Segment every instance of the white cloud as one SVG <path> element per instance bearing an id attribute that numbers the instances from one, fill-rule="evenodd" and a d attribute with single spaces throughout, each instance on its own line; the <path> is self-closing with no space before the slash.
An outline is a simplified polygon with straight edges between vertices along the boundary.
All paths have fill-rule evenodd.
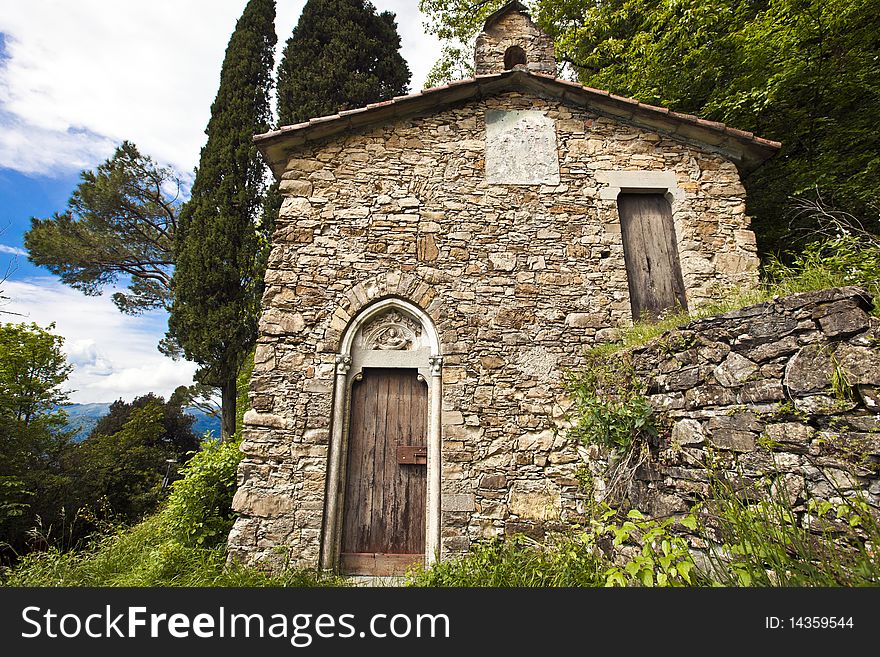
<path id="1" fill-rule="evenodd" d="M 49 278 L 34 278 L 18 281 L 6 281 L 2 292 L 10 299 L 1 310 L 22 316 L 0 316 L 0 321 L 15 322 L 34 322 L 46 329 L 54 321 L 52 332 L 65 338 L 64 350 L 73 369 L 65 388 L 74 390 L 70 401 L 81 403 L 108 402 L 121 398 L 129 400 L 152 391 L 167 398 L 178 385 L 191 385 L 196 366 L 188 361 L 173 361 L 158 352 L 156 346 L 164 334 L 166 318 L 162 312 L 138 317 L 127 316 L 120 313 L 109 298 L 109 292 L 101 297 L 88 297 Z"/>
<path id="2" fill-rule="evenodd" d="M 426 18 L 418 9 L 418 3 L 414 0 L 372 0 L 378 11 L 391 11 L 395 13 L 397 18 L 398 31 L 401 35 L 401 53 L 406 60 L 412 73 L 411 87 L 414 92 L 418 92 L 423 88 L 426 77 L 440 54 L 440 42 L 432 35 L 425 35 L 423 24 Z"/>
<path id="3" fill-rule="evenodd" d="M 31 174 L 67 173 L 95 165 L 112 151 L 112 144 L 128 138 L 144 152 L 187 172 L 195 166 L 205 137 L 203 132 L 219 82 L 220 68 L 228 39 L 244 6 L 244 0 L 215 0 L 209 3 L 162 0 L 141 3 L 106 0 L 33 0 L 17 3 L 14 11 L 0 12 L 0 32 L 5 33 L 6 58 L 0 61 L 0 165 Z M 413 89 L 419 89 L 438 52 L 435 40 L 422 34 L 422 19 L 413 0 L 373 0 L 378 10 L 396 11 L 403 44 L 403 53 L 413 73 Z M 278 0 L 276 24 L 280 50 L 295 25 L 305 0 Z"/>
<path id="4" fill-rule="evenodd" d="M 14 247 L 10 246 L 0 243 L 0 253 L 10 254 L 17 256 L 27 256 L 28 252 L 24 249 L 18 247 Z"/>
<path id="5" fill-rule="evenodd" d="M 65 347 L 68 363 L 74 366 L 83 372 L 100 376 L 108 376 L 114 373 L 114 368 L 112 364 L 103 354 L 93 339 L 81 339 L 66 342 Z"/>

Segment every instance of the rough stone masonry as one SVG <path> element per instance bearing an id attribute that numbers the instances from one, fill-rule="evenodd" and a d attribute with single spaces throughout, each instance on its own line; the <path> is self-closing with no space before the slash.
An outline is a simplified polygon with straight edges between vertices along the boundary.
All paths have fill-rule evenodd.
<path id="1" fill-rule="evenodd" d="M 711 452 L 715 470 L 737 482 L 737 488 L 762 490 L 756 483 L 767 478 L 774 490 L 783 491 L 801 526 L 819 528 L 822 524 L 806 503 L 809 499 L 839 502 L 858 495 L 880 514 L 880 319 L 868 315 L 874 302 L 861 288 L 848 287 L 798 294 L 689 323 L 631 351 L 635 375 L 647 383 L 651 405 L 671 424 L 651 451 L 651 460 L 636 472 L 626 502 L 656 518 L 684 514 L 710 490 L 706 467 Z M 595 476 L 595 489 L 570 508 L 572 516 L 591 501 L 605 498 L 607 462 L 598 448 L 580 449 L 585 464 Z M 707 547 L 693 537 L 695 548 Z"/>
<path id="2" fill-rule="evenodd" d="M 424 315 L 423 324 L 437 333 L 438 349 L 431 362 L 439 396 L 437 454 L 428 458 L 439 479 L 439 499 L 428 498 L 428 527 L 437 529 L 440 559 L 466 551 L 473 540 L 552 521 L 575 522 L 579 518 L 578 449 L 565 435 L 565 411 L 560 405 L 564 371 L 583 365 L 583 350 L 632 321 L 627 275 L 616 198 L 621 191 L 662 192 L 670 202 L 681 272 L 691 307 L 729 288 L 754 285 L 758 263 L 739 170 L 756 166 L 779 146 L 751 135 L 524 70 L 501 72 L 279 130 L 257 140 L 281 181 L 284 198 L 269 260 L 251 391 L 252 410 L 247 413 L 235 509 L 240 515 L 229 537 L 230 558 L 277 567 L 327 565 L 334 534 L 326 525 L 341 501 L 334 466 L 331 455 L 344 448 L 349 358 L 342 350 L 344 337 L 377 302 L 400 300 Z M 493 157 L 487 137 L 487 117 L 525 111 L 550 129 L 538 141 L 555 144 L 555 183 L 487 181 L 487 161 Z M 533 150 L 512 144 L 507 151 L 526 172 Z M 736 363 L 724 361 L 735 377 Z"/>

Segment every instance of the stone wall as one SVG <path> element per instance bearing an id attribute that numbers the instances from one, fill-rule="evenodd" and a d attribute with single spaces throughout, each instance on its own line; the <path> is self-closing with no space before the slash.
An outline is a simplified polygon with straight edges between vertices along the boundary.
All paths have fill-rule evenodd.
<path id="1" fill-rule="evenodd" d="M 652 451 L 652 460 L 637 471 L 630 498 L 632 505 L 657 518 L 686 512 L 708 489 L 706 472 L 707 452 L 711 450 L 714 464 L 744 487 L 770 476 L 774 486 L 783 487 L 797 512 L 808 514 L 803 502 L 810 498 L 829 500 L 861 491 L 874 510 L 880 510 L 880 320 L 868 315 L 872 301 L 862 290 L 850 287 L 800 294 L 694 322 L 666 334 L 633 351 L 635 375 L 648 381 L 651 404 L 670 420 L 669 428 Z M 599 484 L 596 497 L 602 497 L 602 479 L 607 467 L 595 447 L 583 452 Z"/>
<path id="2" fill-rule="evenodd" d="M 442 525 L 443 557 L 466 550 L 472 540 L 543 522 L 578 520 L 577 447 L 555 431 L 565 423 L 559 403 L 563 371 L 583 364 L 583 348 L 613 334 L 615 327 L 632 321 L 619 221 L 612 187 L 618 173 L 668 182 L 683 276 L 691 307 L 723 288 L 755 283 L 757 260 L 736 166 L 718 154 L 548 99 L 513 92 L 304 146 L 290 160 L 280 187 L 285 196 L 269 261 L 251 393 L 253 409 L 247 416 L 235 509 L 241 514 L 229 538 L 232 558 L 278 565 L 315 566 L 319 555 L 336 357 L 342 335 L 354 316 L 372 302 L 391 295 L 407 299 L 425 311 L 439 330 L 443 360 Z M 559 159 L 560 185 L 489 185 L 485 178 L 485 117 L 487 110 L 541 110 L 555 123 Z"/>

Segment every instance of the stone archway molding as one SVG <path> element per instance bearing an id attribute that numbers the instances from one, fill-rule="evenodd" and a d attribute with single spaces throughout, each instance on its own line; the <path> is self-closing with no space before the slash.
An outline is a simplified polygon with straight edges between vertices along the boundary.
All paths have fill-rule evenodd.
<path id="1" fill-rule="evenodd" d="M 384 281 L 368 281 L 346 294 L 346 299 L 359 306 L 339 340 L 339 350 L 336 356 L 336 366 L 325 506 L 322 534 L 320 564 L 322 569 L 332 570 L 336 568 L 340 549 L 345 468 L 345 456 L 347 451 L 348 414 L 351 386 L 358 372 L 352 370 L 355 339 L 361 329 L 369 326 L 371 321 L 390 311 L 398 310 L 419 322 L 429 350 L 424 363 L 410 360 L 398 362 L 417 367 L 428 381 L 428 437 L 425 562 L 429 565 L 438 559 L 440 554 L 442 361 L 441 348 L 438 331 L 432 319 L 421 307 L 399 296 L 385 296 L 369 302 L 369 297 L 388 294 L 390 281 L 393 290 L 413 288 L 422 300 L 433 300 L 433 290 L 413 277 L 408 280 L 392 272 L 383 276 Z"/>
<path id="2" fill-rule="evenodd" d="M 329 349 L 331 345 L 341 345 L 344 335 L 350 326 L 352 319 L 373 303 L 384 298 L 396 298 L 408 300 L 412 305 L 419 308 L 421 312 L 429 316 L 438 317 L 441 303 L 434 287 L 413 274 L 397 270 L 391 270 L 357 283 L 344 292 L 334 313 L 328 328 L 324 334 L 324 343 Z"/>

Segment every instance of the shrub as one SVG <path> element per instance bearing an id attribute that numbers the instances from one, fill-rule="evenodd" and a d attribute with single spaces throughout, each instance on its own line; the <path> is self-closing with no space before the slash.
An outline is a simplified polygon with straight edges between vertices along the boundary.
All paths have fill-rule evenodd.
<path id="1" fill-rule="evenodd" d="M 242 457 L 239 439 L 222 443 L 206 439 L 202 449 L 193 456 L 181 471 L 183 477 L 172 484 L 172 489 L 167 503 L 160 515 L 167 529 L 182 545 L 191 546 L 213 547 L 224 543 L 234 520 L 231 504 L 235 492 L 237 467 Z"/>
<path id="2" fill-rule="evenodd" d="M 589 587 L 601 585 L 601 562 L 585 544 L 573 536 L 558 535 L 543 543 L 522 535 L 514 535 L 507 540 L 493 539 L 476 543 L 465 557 L 438 563 L 427 569 L 418 566 L 408 574 L 408 586 L 433 587 Z"/>
<path id="3" fill-rule="evenodd" d="M 619 454 L 627 452 L 637 439 L 657 435 L 654 412 L 646 397 L 644 382 L 633 375 L 631 366 L 626 355 L 618 354 L 607 356 L 587 354 L 587 362 L 582 370 L 568 375 L 566 386 L 573 402 L 572 415 L 575 422 L 568 434 L 586 444 L 597 444 L 614 450 Z"/>
<path id="4" fill-rule="evenodd" d="M 312 586 L 339 585 L 342 580 L 312 571 L 290 571 L 276 575 L 234 564 L 226 565 L 226 537 L 233 521 L 231 502 L 234 491 L 236 467 L 241 457 L 238 441 L 223 443 L 205 441 L 202 450 L 195 454 L 182 471 L 184 477 L 173 484 L 169 499 L 161 511 L 133 527 L 96 537 L 85 550 L 63 552 L 54 548 L 44 552 L 33 552 L 23 557 L 16 567 L 4 573 L 5 584 L 11 586 L 115 586 L 134 587 L 157 586 Z"/>
<path id="5" fill-rule="evenodd" d="M 695 584 L 696 566 L 685 539 L 671 531 L 672 517 L 661 520 L 649 518 L 633 508 L 620 522 L 615 522 L 619 512 L 606 506 L 591 521 L 588 529 L 580 534 L 580 540 L 595 553 L 599 551 L 603 542 L 608 546 L 609 562 L 602 573 L 605 586 L 640 586 L 651 587 L 686 586 Z M 698 525 L 694 515 L 688 515 L 679 520 L 683 525 L 693 529 Z M 625 544 L 631 549 L 620 551 L 615 558 L 611 556 L 614 549 Z"/>

